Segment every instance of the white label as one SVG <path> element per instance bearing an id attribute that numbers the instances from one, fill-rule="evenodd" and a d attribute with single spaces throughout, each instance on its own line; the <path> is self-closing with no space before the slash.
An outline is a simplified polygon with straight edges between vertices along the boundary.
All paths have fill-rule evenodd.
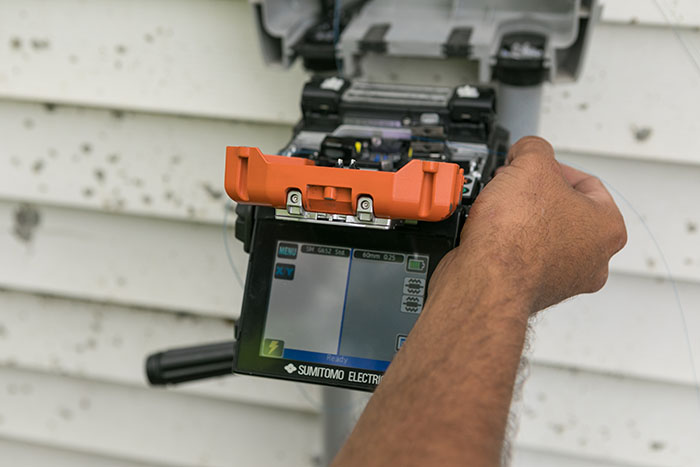
<path id="1" fill-rule="evenodd" d="M 298 374 L 305 376 L 309 376 L 323 378 L 328 379 L 343 380 L 345 375 L 345 371 L 340 369 L 334 369 L 330 368 L 313 366 L 305 365 L 299 365 L 298 370 Z"/>
<path id="2" fill-rule="evenodd" d="M 329 77 L 323 81 L 321 85 L 321 89 L 329 89 L 335 91 L 339 91 L 345 83 L 343 79 L 336 77 Z"/>
<path id="3" fill-rule="evenodd" d="M 456 93 L 458 97 L 463 98 L 479 98 L 479 92 L 477 88 L 469 85 L 465 85 L 457 88 Z"/>

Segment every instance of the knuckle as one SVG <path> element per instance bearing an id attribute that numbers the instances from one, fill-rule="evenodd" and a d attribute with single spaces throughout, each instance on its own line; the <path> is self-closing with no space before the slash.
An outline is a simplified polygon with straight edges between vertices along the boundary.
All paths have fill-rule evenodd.
<path id="1" fill-rule="evenodd" d="M 546 140 L 537 136 L 525 136 L 517 141 L 513 147 L 516 152 L 522 152 L 523 154 L 532 153 L 540 154 L 544 153 L 548 155 L 555 153 L 551 144 Z"/>
<path id="2" fill-rule="evenodd" d="M 597 177 L 592 175 L 587 175 L 587 177 L 579 181 L 574 187 L 574 188 L 582 190 L 588 193 L 598 192 L 603 193 L 608 193 L 604 185 L 601 180 Z"/>
<path id="3" fill-rule="evenodd" d="M 590 175 L 590 183 L 594 184 L 597 187 L 605 189 L 604 185 L 598 176 Z"/>
<path id="4" fill-rule="evenodd" d="M 590 293 L 594 293 L 599 291 L 603 288 L 607 281 L 609 274 L 607 264 L 603 269 L 595 274 L 594 275 L 590 284 L 588 292 Z"/>
<path id="5" fill-rule="evenodd" d="M 539 145 L 543 145 L 547 146 L 551 148 L 551 146 L 549 142 L 543 138 L 538 136 L 533 135 L 529 135 L 521 138 L 516 142 L 516 145 L 524 145 L 528 144 Z"/>
<path id="6" fill-rule="evenodd" d="M 627 230 L 625 225 L 623 221 L 622 223 L 621 221 L 617 237 L 619 250 L 620 250 L 627 244 L 628 238 Z"/>
<path id="7" fill-rule="evenodd" d="M 614 218 L 613 225 L 611 231 L 611 244 L 614 250 L 613 253 L 620 251 L 627 243 L 628 237 L 626 226 L 621 214 L 617 211 Z"/>

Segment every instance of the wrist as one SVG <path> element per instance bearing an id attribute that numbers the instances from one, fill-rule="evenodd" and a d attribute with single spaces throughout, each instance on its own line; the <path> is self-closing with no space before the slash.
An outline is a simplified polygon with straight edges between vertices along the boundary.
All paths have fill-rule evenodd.
<path id="1" fill-rule="evenodd" d="M 517 266 L 514 258 L 502 258 L 503 255 L 480 251 L 462 245 L 454 249 L 444 265 L 441 263 L 439 267 L 439 276 L 431 279 L 431 295 L 449 295 L 463 303 L 476 305 L 474 311 L 485 310 L 498 310 L 498 316 L 527 319 L 536 310 L 536 290 L 528 284 L 527 275 L 521 272 L 522 268 Z"/>

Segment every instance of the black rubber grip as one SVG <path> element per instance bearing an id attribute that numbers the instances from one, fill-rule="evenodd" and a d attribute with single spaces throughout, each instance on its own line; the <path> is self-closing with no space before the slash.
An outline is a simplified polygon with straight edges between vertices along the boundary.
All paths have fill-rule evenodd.
<path id="1" fill-rule="evenodd" d="M 234 350 L 234 341 L 224 342 L 169 350 L 150 355 L 146 362 L 146 374 L 151 385 L 157 386 L 187 382 L 231 374 L 233 370 Z"/>

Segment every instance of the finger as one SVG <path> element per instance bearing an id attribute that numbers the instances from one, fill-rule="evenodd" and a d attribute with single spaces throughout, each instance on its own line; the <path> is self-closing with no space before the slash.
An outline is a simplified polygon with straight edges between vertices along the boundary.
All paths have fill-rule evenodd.
<path id="1" fill-rule="evenodd" d="M 526 136 L 517 141 L 509 150 L 506 163 L 508 165 L 519 158 L 525 156 L 541 157 L 554 160 L 554 151 L 550 143 L 544 139 L 536 136 Z"/>
<path id="2" fill-rule="evenodd" d="M 594 177 L 590 177 L 581 181 L 574 186 L 574 189 L 578 192 L 583 194 L 592 199 L 602 202 L 610 203 L 614 204 L 613 198 L 604 186 L 600 180 Z"/>
<path id="3" fill-rule="evenodd" d="M 562 163 L 559 163 L 563 177 L 571 185 L 573 189 L 593 199 L 600 201 L 613 202 L 613 198 L 600 180 L 596 177 L 592 175 L 574 168 Z"/>
<path id="4" fill-rule="evenodd" d="M 562 174 L 565 179 L 571 186 L 575 188 L 577 184 L 589 178 L 594 178 L 592 175 L 574 168 L 562 163 L 559 163 L 561 170 Z"/>

